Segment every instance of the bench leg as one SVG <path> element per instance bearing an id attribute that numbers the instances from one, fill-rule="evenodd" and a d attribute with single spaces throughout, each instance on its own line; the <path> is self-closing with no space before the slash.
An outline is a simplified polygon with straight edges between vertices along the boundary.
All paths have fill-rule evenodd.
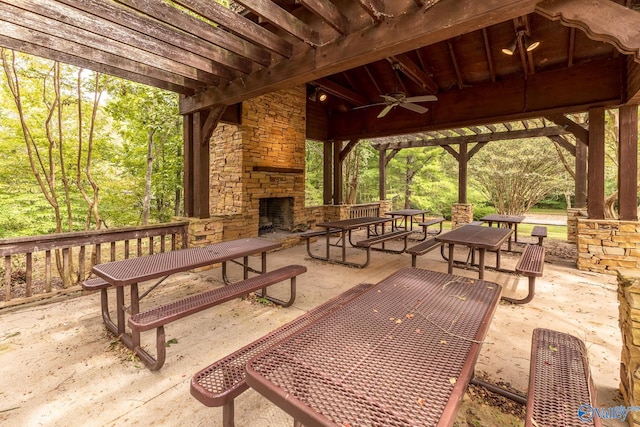
<path id="1" fill-rule="evenodd" d="M 263 288 L 260 294 L 255 293 L 260 297 L 264 298 L 274 303 L 283 307 L 287 307 L 291 306 L 294 302 L 296 297 L 296 275 L 289 280 L 291 280 L 290 295 L 290 299 L 287 301 L 281 300 L 267 295 L 267 288 Z"/>
<path id="2" fill-rule="evenodd" d="M 535 292 L 535 277 L 531 276 L 532 277 L 528 277 L 529 287 L 528 294 L 525 298 L 521 299 L 516 299 L 503 296 L 501 299 L 505 301 L 509 302 L 513 304 L 524 304 L 529 303 L 533 299 Z"/>
<path id="3" fill-rule="evenodd" d="M 224 404 L 223 407 L 223 427 L 234 427 L 234 400 L 230 400 L 230 401 Z"/>
<path id="4" fill-rule="evenodd" d="M 412 267 L 416 267 L 417 256 L 414 254 L 412 254 L 412 260 L 411 265 Z"/>
<path id="5" fill-rule="evenodd" d="M 110 316 L 108 304 L 108 297 L 107 288 L 103 288 L 101 291 L 101 307 L 103 322 L 108 331 L 112 333 L 113 335 L 118 336 L 119 334 L 118 327 L 113 321 Z"/>
<path id="6" fill-rule="evenodd" d="M 157 354 L 156 359 L 140 346 L 139 333 L 138 334 L 138 338 L 134 344 L 133 350 L 143 363 L 152 371 L 159 370 L 164 364 L 166 356 L 166 348 L 164 326 L 160 325 L 156 331 L 156 340 Z"/>

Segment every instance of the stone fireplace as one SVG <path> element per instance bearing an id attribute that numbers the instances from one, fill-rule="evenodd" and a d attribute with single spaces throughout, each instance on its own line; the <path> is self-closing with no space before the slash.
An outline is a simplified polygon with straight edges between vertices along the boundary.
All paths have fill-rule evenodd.
<path id="1" fill-rule="evenodd" d="M 210 146 L 210 213 L 212 218 L 219 217 L 224 220 L 223 240 L 258 236 L 260 232 L 270 230 L 284 230 L 291 231 L 308 227 L 310 214 L 304 209 L 305 185 L 306 103 L 306 88 L 301 86 L 269 94 L 243 102 L 242 111 L 242 123 L 238 125 L 220 124 L 212 135 Z"/>

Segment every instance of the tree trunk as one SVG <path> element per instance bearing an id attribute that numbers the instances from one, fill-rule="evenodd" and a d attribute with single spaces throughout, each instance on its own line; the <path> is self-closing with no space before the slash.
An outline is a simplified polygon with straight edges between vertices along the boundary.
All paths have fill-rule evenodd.
<path id="1" fill-rule="evenodd" d="M 145 180 L 145 190 L 144 194 L 143 203 L 142 224 L 146 226 L 149 222 L 150 211 L 151 191 L 152 165 L 153 167 L 153 152 L 154 130 L 149 130 L 148 134 L 147 151 L 147 164 Z"/>

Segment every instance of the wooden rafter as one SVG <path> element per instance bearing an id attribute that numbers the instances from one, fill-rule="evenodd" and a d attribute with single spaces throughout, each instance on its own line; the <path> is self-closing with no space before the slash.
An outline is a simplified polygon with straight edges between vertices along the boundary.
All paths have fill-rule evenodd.
<path id="1" fill-rule="evenodd" d="M 325 78 L 314 81 L 313 83 L 318 86 L 325 90 L 326 92 L 345 100 L 357 106 L 368 104 L 369 102 L 368 98 L 361 95 L 330 80 Z"/>
<path id="2" fill-rule="evenodd" d="M 380 22 L 384 20 L 387 15 L 385 13 L 385 6 L 382 0 L 358 0 L 358 2 L 363 9 L 372 17 L 375 22 Z"/>
<path id="3" fill-rule="evenodd" d="M 259 15 L 267 21 L 279 28 L 289 33 L 303 42 L 314 45 L 319 44 L 319 33 L 309 26 L 273 3 L 256 0 L 234 0 L 238 3 L 241 4 Z"/>
<path id="4" fill-rule="evenodd" d="M 297 0 L 302 4 L 329 24 L 335 30 L 342 35 L 347 35 L 350 31 L 350 24 L 348 18 L 340 12 L 338 8 L 330 2 L 325 0 Z"/>
<path id="5" fill-rule="evenodd" d="M 461 90 L 464 86 L 464 83 L 458 62 L 452 42 L 449 40 L 447 40 L 447 46 L 451 62 L 455 71 L 458 86 Z"/>
<path id="6" fill-rule="evenodd" d="M 401 54 L 392 57 L 391 60 L 399 64 L 400 70 L 412 80 L 431 94 L 436 94 L 438 91 L 438 87 L 431 77 L 426 73 L 414 62 L 405 54 Z"/>

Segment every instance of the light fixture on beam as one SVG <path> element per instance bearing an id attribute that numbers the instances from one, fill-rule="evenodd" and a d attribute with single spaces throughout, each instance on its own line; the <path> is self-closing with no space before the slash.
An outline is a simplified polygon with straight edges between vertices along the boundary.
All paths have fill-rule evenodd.
<path id="1" fill-rule="evenodd" d="M 328 94 L 322 90 L 316 87 L 309 97 L 309 99 L 313 102 L 325 102 L 328 98 Z"/>
<path id="2" fill-rule="evenodd" d="M 521 30 L 517 32 L 515 40 L 506 47 L 502 48 L 501 51 L 505 54 L 511 56 L 514 54 L 519 44 L 519 41 L 522 41 L 523 46 L 526 51 L 530 52 L 536 49 L 541 43 L 532 39 L 527 35 L 525 31 Z"/>

